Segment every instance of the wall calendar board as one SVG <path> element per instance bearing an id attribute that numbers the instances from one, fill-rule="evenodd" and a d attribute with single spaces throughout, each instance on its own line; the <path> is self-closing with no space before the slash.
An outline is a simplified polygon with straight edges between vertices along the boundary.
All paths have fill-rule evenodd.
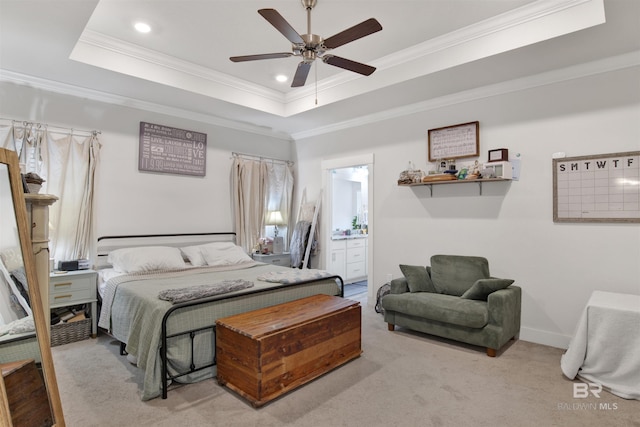
<path id="1" fill-rule="evenodd" d="M 553 159 L 553 222 L 619 222 L 640 223 L 640 151 L 555 159 Z"/>
<path id="2" fill-rule="evenodd" d="M 428 159 L 431 163 L 434 161 L 479 156 L 479 121 L 438 128 L 428 130 Z"/>
<path id="3" fill-rule="evenodd" d="M 196 176 L 206 176 L 206 158 L 207 134 L 144 122 L 140 122 L 139 151 L 139 171 L 145 171 Z"/>

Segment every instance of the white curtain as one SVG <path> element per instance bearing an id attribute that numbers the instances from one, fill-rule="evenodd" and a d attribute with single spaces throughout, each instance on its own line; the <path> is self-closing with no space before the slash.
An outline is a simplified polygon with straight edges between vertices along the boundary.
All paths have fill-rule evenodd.
<path id="1" fill-rule="evenodd" d="M 51 256 L 57 260 L 71 260 L 81 258 L 93 258 L 95 240 L 93 214 L 94 180 L 100 146 L 97 135 L 80 138 L 70 135 L 47 134 L 43 141 L 41 175 L 46 179 L 42 191 L 48 194 L 58 195 L 59 199 L 50 209 L 49 218 L 50 222 Z"/>
<path id="2" fill-rule="evenodd" d="M 235 227 L 237 238 L 237 243 L 249 252 L 263 235 L 265 224 L 265 213 L 270 210 L 279 210 L 282 214 L 284 221 L 289 225 L 293 221 L 291 210 L 293 190 L 293 176 L 291 164 L 279 161 L 250 159 L 234 155 L 231 180 Z M 288 242 L 288 235 L 284 241 Z M 287 231 L 292 228 L 288 226 Z"/>
<path id="3" fill-rule="evenodd" d="M 284 236 L 285 245 L 285 249 L 287 248 L 290 240 L 293 222 L 295 219 L 292 213 L 292 200 L 294 180 L 293 179 L 292 167 L 290 163 L 276 162 L 267 162 L 267 171 L 268 175 L 267 184 L 267 211 L 281 211 L 286 226 L 286 236 Z"/>
<path id="4" fill-rule="evenodd" d="M 25 173 L 33 171 L 45 180 L 40 191 L 41 194 L 52 194 L 60 199 L 50 207 L 49 218 L 50 256 L 58 261 L 82 258 L 93 258 L 95 249 L 93 204 L 94 190 L 94 178 L 99 158 L 100 143 L 96 132 L 86 136 L 78 136 L 71 133 L 52 132 L 42 125 L 22 123 L 0 128 L 0 143 L 3 147 L 16 150 Z"/>
<path id="5" fill-rule="evenodd" d="M 247 251 L 250 252 L 261 236 L 261 232 L 264 224 L 264 211 L 266 203 L 267 168 L 266 162 L 234 157 L 231 181 L 236 237 L 236 243 Z"/>

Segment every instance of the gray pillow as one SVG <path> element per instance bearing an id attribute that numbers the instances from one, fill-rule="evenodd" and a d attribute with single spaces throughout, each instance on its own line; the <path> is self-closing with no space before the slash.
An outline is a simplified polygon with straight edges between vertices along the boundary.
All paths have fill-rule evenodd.
<path id="1" fill-rule="evenodd" d="M 481 300 L 486 301 L 490 294 L 495 291 L 506 288 L 512 284 L 515 281 L 510 279 L 488 278 L 490 279 L 479 279 L 460 297 L 466 299 Z"/>
<path id="2" fill-rule="evenodd" d="M 428 292 L 435 293 L 436 290 L 428 273 L 426 267 L 420 266 L 402 265 L 401 263 L 400 268 L 407 281 L 410 292 Z"/>
<path id="3" fill-rule="evenodd" d="M 431 258 L 431 278 L 437 292 L 449 295 L 460 296 L 464 294 L 477 280 L 491 278 L 489 271 L 488 261 L 485 257 L 452 255 L 433 255 Z"/>

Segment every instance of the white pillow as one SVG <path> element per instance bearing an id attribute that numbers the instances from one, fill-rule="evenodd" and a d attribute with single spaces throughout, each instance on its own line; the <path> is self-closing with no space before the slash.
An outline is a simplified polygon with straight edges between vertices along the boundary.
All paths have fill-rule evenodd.
<path id="1" fill-rule="evenodd" d="M 203 258 L 208 266 L 224 266 L 241 264 L 253 261 L 242 248 L 236 245 L 232 245 L 230 248 L 223 249 L 213 246 L 206 245 L 201 248 L 201 253 Z"/>
<path id="2" fill-rule="evenodd" d="M 201 248 L 206 247 L 218 248 L 219 250 L 229 249 L 235 246 L 235 244 L 231 242 L 214 242 L 206 244 L 179 248 L 186 258 L 194 266 L 206 266 L 207 264 L 201 253 Z"/>
<path id="3" fill-rule="evenodd" d="M 117 272 L 130 273 L 160 270 L 170 270 L 181 269 L 186 267 L 179 248 L 160 246 L 150 246 L 148 247 L 141 247 L 120 249 L 110 252 L 108 257 L 108 261 Z"/>

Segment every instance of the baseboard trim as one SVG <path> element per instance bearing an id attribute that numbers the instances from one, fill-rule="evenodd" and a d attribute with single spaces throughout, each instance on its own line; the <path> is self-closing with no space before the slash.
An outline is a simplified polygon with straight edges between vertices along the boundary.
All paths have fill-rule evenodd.
<path id="1" fill-rule="evenodd" d="M 564 335 L 541 330 L 531 328 L 521 327 L 519 338 L 522 340 L 535 343 L 549 346 L 563 349 L 567 349 L 571 340 L 571 336 Z"/>

